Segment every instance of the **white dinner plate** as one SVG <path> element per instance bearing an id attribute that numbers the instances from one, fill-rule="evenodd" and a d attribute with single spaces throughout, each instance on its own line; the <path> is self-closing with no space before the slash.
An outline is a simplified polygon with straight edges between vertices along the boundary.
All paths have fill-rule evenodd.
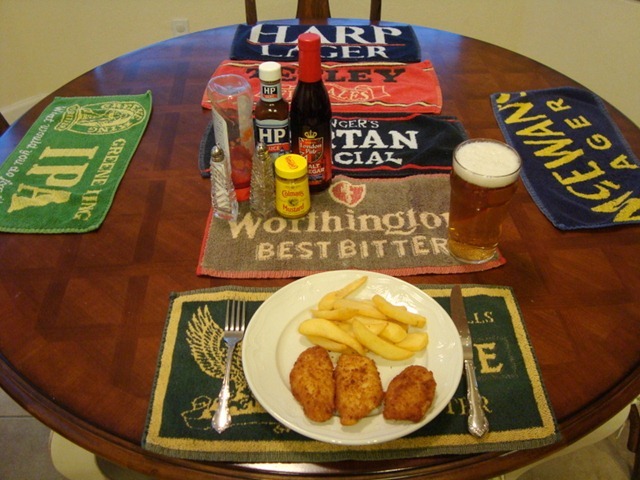
<path id="1" fill-rule="evenodd" d="M 384 274 L 353 270 L 345 270 L 320 273 L 299 279 L 278 290 L 259 307 L 249 323 L 243 340 L 242 355 L 244 372 L 250 389 L 263 408 L 280 422 L 294 431 L 313 439 L 341 445 L 364 445 L 384 442 L 402 437 L 426 425 L 445 408 L 453 396 L 461 379 L 463 363 L 462 349 L 458 332 L 446 311 L 432 298 L 413 285 Z M 396 304 L 405 305 L 409 310 L 427 316 L 428 348 L 406 361 L 389 361 L 370 353 L 377 364 L 384 390 L 392 379 L 410 364 L 422 365 L 432 371 L 437 384 L 434 401 L 426 416 L 418 423 L 385 420 L 379 411 L 350 426 L 342 426 L 337 416 L 324 423 L 314 422 L 305 417 L 302 408 L 290 391 L 289 374 L 299 354 L 312 345 L 298 330 L 300 323 L 311 317 L 310 309 L 315 308 L 324 294 L 342 287 L 363 275 L 369 276 L 366 284 L 348 298 L 369 299 L 376 293 Z M 332 354 L 335 363 L 338 354 Z"/>

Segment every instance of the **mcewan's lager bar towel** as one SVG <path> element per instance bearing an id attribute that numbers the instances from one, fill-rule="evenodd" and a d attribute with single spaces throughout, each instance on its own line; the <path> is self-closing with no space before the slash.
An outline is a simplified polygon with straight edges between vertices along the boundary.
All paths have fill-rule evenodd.
<path id="1" fill-rule="evenodd" d="M 100 226 L 110 207 L 120 181 L 135 151 L 145 129 L 151 112 L 151 93 L 129 96 L 79 97 L 56 98 L 43 112 L 18 145 L 0 167 L 0 231 L 30 233 L 57 233 L 84 232 L 96 229 Z"/>
<path id="2" fill-rule="evenodd" d="M 467 432 L 468 404 L 466 398 L 466 382 L 462 381 L 448 406 L 430 423 L 406 437 L 385 443 L 359 447 L 344 446 L 311 440 L 288 429 L 269 415 L 253 397 L 243 373 L 241 346 L 236 347 L 231 372 L 232 395 L 229 406 L 234 419 L 230 428 L 219 434 L 211 428 L 211 419 L 217 408 L 216 396 L 221 387 L 226 347 L 222 338 L 226 300 L 230 298 L 247 300 L 247 318 L 273 293 L 274 289 L 254 289 L 232 287 L 172 294 L 142 445 L 144 449 L 170 456 L 211 461 L 252 462 L 327 462 L 346 460 L 379 460 L 449 454 L 463 454 L 533 448 L 553 443 L 560 438 L 556 423 L 516 299 L 510 287 L 468 285 L 463 288 L 465 304 L 476 351 L 475 358 L 479 387 L 483 397 L 483 407 L 491 425 L 491 431 L 480 440 Z M 449 311 L 450 286 L 430 286 L 419 287 Z"/>
<path id="3" fill-rule="evenodd" d="M 543 90 L 494 94 L 491 98 L 496 118 L 508 143 L 518 151 L 523 161 L 522 178 L 528 190 L 541 210 L 556 227 L 562 230 L 598 228 L 640 223 L 640 163 L 615 124 L 611 120 L 601 99 L 589 91 L 570 87 Z"/>
<path id="4" fill-rule="evenodd" d="M 252 26 L 239 24 L 232 44 L 231 59 L 237 60 L 286 61 L 298 61 L 297 37 L 303 33 L 315 33 L 321 36 L 321 58 L 325 61 L 343 62 L 378 61 L 419 62 L 421 58 L 419 44 L 412 27 L 407 25 L 390 26 L 368 25 L 357 26 L 351 25 L 311 25 L 256 24 Z"/>

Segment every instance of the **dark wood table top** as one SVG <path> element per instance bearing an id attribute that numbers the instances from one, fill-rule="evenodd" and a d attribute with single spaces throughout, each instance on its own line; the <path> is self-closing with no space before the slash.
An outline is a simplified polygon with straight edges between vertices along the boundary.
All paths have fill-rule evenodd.
<path id="1" fill-rule="evenodd" d="M 482 479 L 531 463 L 590 432 L 628 405 L 640 390 L 640 226 L 566 232 L 555 229 L 534 204 L 526 189 L 520 188 L 513 202 L 500 247 L 508 264 L 482 273 L 405 277 L 409 282 L 435 284 L 476 283 L 512 286 L 516 292 L 564 441 L 542 449 L 463 456 L 450 455 L 389 462 L 238 465 L 187 461 L 150 454 L 140 446 L 170 293 L 228 284 L 281 286 L 291 280 L 228 280 L 195 276 L 195 271 L 209 208 L 209 182 L 199 177 L 196 163 L 200 138 L 211 116 L 199 106 L 204 87 L 217 64 L 228 56 L 235 25 L 179 37 L 124 55 L 73 80 L 35 106 L 0 138 L 0 159 L 5 159 L 53 96 L 81 96 L 153 92 L 153 113 L 145 135 L 123 179 L 103 227 L 94 233 L 58 235 L 0 234 L 0 386 L 35 417 L 74 442 L 118 464 L 162 478 L 199 479 L 219 477 L 268 478 L 280 472 L 325 477 L 329 475 L 380 478 L 392 471 L 397 478 Z M 515 91 L 577 84 L 572 80 L 536 62 L 499 47 L 446 32 L 416 26 L 424 57 L 434 62 L 444 95 L 443 115 L 455 115 L 462 121 L 470 136 L 503 139 L 490 108 L 489 94 L 500 91 Z M 611 114 L 635 152 L 640 152 L 640 130 L 613 108 Z"/>

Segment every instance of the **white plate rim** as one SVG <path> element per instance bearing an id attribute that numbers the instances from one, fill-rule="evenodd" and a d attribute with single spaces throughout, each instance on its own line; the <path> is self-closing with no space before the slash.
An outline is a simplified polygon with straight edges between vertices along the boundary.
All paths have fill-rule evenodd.
<path id="1" fill-rule="evenodd" d="M 242 344 L 242 357 L 244 373 L 249 387 L 256 399 L 267 412 L 288 428 L 309 438 L 333 444 L 358 446 L 386 442 L 408 435 L 433 420 L 448 404 L 455 393 L 462 376 L 463 362 L 462 348 L 458 332 L 449 315 L 434 299 L 412 284 L 382 273 L 359 270 L 334 270 L 311 275 L 298 279 L 274 292 L 256 311 L 248 325 Z M 324 423 L 312 422 L 303 415 L 302 408 L 289 391 L 288 374 L 297 355 L 313 344 L 297 332 L 297 324 L 311 316 L 309 311 L 325 293 L 339 288 L 363 275 L 368 277 L 367 283 L 352 298 L 370 298 L 373 293 L 379 293 L 389 300 L 406 306 L 411 310 L 426 313 L 430 342 L 425 352 L 404 362 L 389 362 L 374 356 L 386 390 L 389 379 L 409 364 L 421 364 L 432 370 L 438 384 L 434 403 L 423 420 L 416 423 L 386 421 L 380 414 L 367 417 L 354 426 L 343 427 L 336 416 Z"/>

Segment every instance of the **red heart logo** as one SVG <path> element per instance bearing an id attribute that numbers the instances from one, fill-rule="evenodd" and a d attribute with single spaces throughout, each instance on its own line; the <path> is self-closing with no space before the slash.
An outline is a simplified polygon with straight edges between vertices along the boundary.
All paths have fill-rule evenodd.
<path id="1" fill-rule="evenodd" d="M 355 185 L 343 180 L 333 183 L 329 191 L 332 198 L 337 202 L 351 208 L 356 207 L 364 198 L 366 194 L 366 185 Z"/>

